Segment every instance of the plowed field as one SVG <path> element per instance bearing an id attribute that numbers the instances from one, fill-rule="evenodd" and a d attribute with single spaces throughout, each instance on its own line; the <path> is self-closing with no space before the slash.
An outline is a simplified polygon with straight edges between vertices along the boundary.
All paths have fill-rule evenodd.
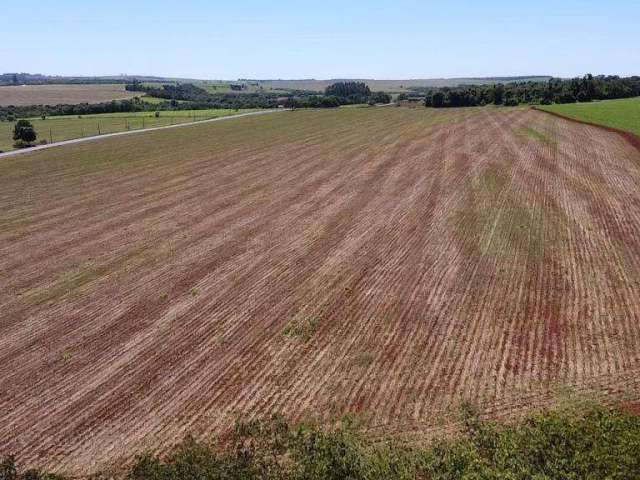
<path id="1" fill-rule="evenodd" d="M 112 85 L 108 84 L 100 85 L 36 85 L 4 86 L 0 87 L 0 105 L 4 106 L 11 105 L 17 106 L 32 105 L 49 105 L 105 102 L 115 100 L 132 98 L 141 94 L 127 91 L 124 85 Z"/>
<path id="2" fill-rule="evenodd" d="M 280 411 L 294 419 L 356 412 L 368 418 L 372 431 L 419 434 L 437 425 L 452 406 L 467 398 L 479 401 L 497 416 L 520 412 L 549 401 L 558 390 L 568 389 L 632 401 L 640 399 L 640 153 L 617 134 L 532 111 L 513 109 L 475 109 L 432 111 L 425 109 L 375 108 L 315 112 L 301 111 L 97 141 L 6 159 L 0 163 L 0 453 L 16 452 L 21 462 L 83 474 L 148 448 L 164 449 L 187 434 L 219 433 L 238 419 Z"/>

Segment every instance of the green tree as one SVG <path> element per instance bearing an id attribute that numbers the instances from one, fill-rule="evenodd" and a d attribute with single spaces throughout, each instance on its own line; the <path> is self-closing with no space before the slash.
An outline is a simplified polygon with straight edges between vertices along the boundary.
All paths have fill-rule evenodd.
<path id="1" fill-rule="evenodd" d="M 435 108 L 440 108 L 444 106 L 446 97 L 445 96 L 443 92 L 439 91 L 435 93 L 434 93 L 432 97 L 432 106 Z"/>
<path id="2" fill-rule="evenodd" d="M 36 140 L 37 136 L 36 132 L 32 124 L 27 120 L 19 120 L 16 124 L 14 128 L 13 139 L 17 142 L 23 142 L 26 144 L 30 144 Z"/>
<path id="3" fill-rule="evenodd" d="M 494 92 L 493 90 L 494 96 L 494 104 L 496 105 L 500 105 L 503 103 L 504 99 L 504 93 L 505 89 L 503 84 L 498 84 L 494 86 Z"/>

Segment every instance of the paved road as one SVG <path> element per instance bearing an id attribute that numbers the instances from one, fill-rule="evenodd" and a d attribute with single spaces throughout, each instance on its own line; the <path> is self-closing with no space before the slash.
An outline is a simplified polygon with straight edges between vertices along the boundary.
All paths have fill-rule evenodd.
<path id="1" fill-rule="evenodd" d="M 193 122 L 157 127 L 127 131 L 106 134 L 88 137 L 74 139 L 23 149 L 0 153 L 0 158 L 24 154 L 46 149 L 53 148 L 64 145 L 93 141 L 110 137 L 135 134 L 172 128 L 177 128 L 206 123 L 228 120 L 242 117 L 262 115 L 285 111 L 288 109 L 273 109 L 263 111 L 246 113 Z"/>

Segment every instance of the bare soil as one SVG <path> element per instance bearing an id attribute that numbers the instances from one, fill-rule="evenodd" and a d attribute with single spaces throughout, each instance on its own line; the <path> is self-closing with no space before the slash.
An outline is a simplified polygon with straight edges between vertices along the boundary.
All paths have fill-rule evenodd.
<path id="1" fill-rule="evenodd" d="M 132 98 L 141 94 L 139 93 L 126 91 L 124 84 L 112 84 L 100 85 L 34 85 L 0 86 L 0 106 L 53 105 L 64 104 L 99 103 L 115 100 Z"/>
<path id="2" fill-rule="evenodd" d="M 351 411 L 365 417 L 371 431 L 418 437 L 451 421 L 451 412 L 464 398 L 481 403 L 493 416 L 507 416 L 545 405 L 567 391 L 638 403 L 640 390 L 640 153 L 617 134 L 530 110 L 502 109 L 429 110 L 391 108 L 285 113 L 84 143 L 2 160 L 0 168 L 0 453 L 16 452 L 24 463 L 80 474 L 106 467 L 147 449 L 164 450 L 187 434 L 206 435 L 222 432 L 236 420 L 278 411 L 295 420 L 311 417 L 326 421 Z"/>

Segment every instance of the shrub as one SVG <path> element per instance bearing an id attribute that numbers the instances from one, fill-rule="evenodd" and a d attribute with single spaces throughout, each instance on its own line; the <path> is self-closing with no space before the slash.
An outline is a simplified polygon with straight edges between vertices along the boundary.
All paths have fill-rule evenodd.
<path id="1" fill-rule="evenodd" d="M 237 479 L 287 480 L 344 479 L 358 480 L 379 479 L 508 479 L 514 480 L 537 479 L 637 479 L 640 469 L 640 418 L 631 414 L 598 406 L 592 406 L 535 413 L 513 425 L 481 420 L 473 408 L 463 405 L 462 420 L 463 430 L 459 437 L 441 439 L 428 447 L 408 447 L 389 441 L 385 443 L 368 438 L 352 418 L 346 417 L 329 429 L 314 425 L 292 425 L 279 416 L 237 424 L 232 432 L 214 442 L 199 441 L 189 437 L 164 458 L 147 454 L 139 456 L 126 474 L 128 480 Z M 6 457 L 0 464 L 0 480 L 56 479 L 34 470 L 19 473 L 13 457 Z"/>
<path id="2" fill-rule="evenodd" d="M 580 91 L 577 96 L 576 98 L 578 102 L 590 102 L 592 101 L 592 97 L 586 92 L 582 91 Z"/>
<path id="3" fill-rule="evenodd" d="M 560 95 L 559 95 L 555 98 L 555 102 L 558 103 L 564 104 L 569 103 L 575 103 L 576 99 L 574 95 L 570 93 L 564 93 Z"/>
<path id="4" fill-rule="evenodd" d="M 33 126 L 28 120 L 19 120 L 14 127 L 13 138 L 16 142 L 16 144 L 20 143 L 28 146 L 37 139 L 37 135 Z"/>
<path id="5" fill-rule="evenodd" d="M 17 149 L 29 148 L 33 146 L 31 143 L 24 142 L 23 140 L 18 140 L 14 142 L 13 147 Z"/>
<path id="6" fill-rule="evenodd" d="M 164 460 L 145 456 L 139 459 L 131 479 L 234 478 L 248 478 L 303 480 L 322 479 L 404 479 L 427 478 L 434 480 L 468 478 L 523 480 L 527 479 L 636 478 L 640 468 L 640 418 L 626 413 L 595 406 L 576 411 L 550 411 L 534 414 L 515 425 L 481 421 L 473 409 L 466 407 L 463 412 L 464 432 L 460 438 L 440 440 L 428 448 L 408 448 L 393 443 L 381 444 L 372 442 L 364 436 L 351 419 L 346 418 L 336 428 L 324 429 L 314 426 L 292 427 L 280 417 L 237 425 L 221 454 L 212 446 L 189 439 L 171 456 Z"/>
<path id="7" fill-rule="evenodd" d="M 283 332 L 284 335 L 290 338 L 299 338 L 306 342 L 312 337 L 318 328 L 319 324 L 319 318 L 312 316 L 306 316 L 303 314 L 298 314 L 288 323 Z"/>
<path id="8" fill-rule="evenodd" d="M 319 106 L 323 108 L 335 108 L 340 106 L 340 102 L 338 98 L 334 96 L 325 96 L 320 99 L 320 104 Z"/>

